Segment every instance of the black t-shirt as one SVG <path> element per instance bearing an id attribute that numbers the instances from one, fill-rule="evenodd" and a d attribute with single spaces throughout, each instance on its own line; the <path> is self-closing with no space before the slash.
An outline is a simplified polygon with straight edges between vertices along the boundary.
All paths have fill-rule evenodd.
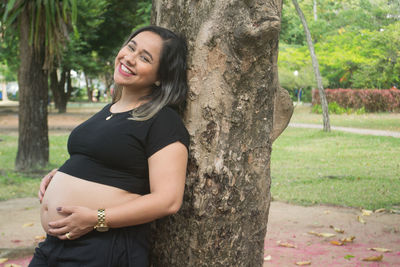
<path id="1" fill-rule="evenodd" d="M 111 115 L 110 108 L 111 104 L 108 104 L 99 112 L 73 130 L 68 138 L 68 150 L 70 157 L 58 170 L 62 172 L 82 179 L 116 187 L 134 193 L 143 195 L 150 192 L 149 182 L 148 159 L 151 155 L 168 145 L 178 141 L 189 148 L 189 135 L 178 114 L 171 107 L 164 107 L 150 119 L 143 121 L 137 121 L 131 120 L 131 111 L 116 113 L 108 120 L 105 119 Z"/>

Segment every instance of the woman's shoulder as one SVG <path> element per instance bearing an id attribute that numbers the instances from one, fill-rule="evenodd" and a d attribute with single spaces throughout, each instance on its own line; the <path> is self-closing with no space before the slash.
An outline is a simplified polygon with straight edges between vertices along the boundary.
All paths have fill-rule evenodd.
<path id="1" fill-rule="evenodd" d="M 182 118 L 181 117 L 178 113 L 177 110 L 170 106 L 165 106 L 162 108 L 155 114 L 154 119 L 155 121 L 160 120 L 169 120 L 182 122 Z"/>

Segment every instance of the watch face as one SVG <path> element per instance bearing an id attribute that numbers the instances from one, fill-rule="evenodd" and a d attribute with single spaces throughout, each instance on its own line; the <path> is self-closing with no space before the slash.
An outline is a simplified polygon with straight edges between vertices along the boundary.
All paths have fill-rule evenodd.
<path id="1" fill-rule="evenodd" d="M 96 230 L 100 232 L 104 232 L 109 230 L 109 228 L 105 226 L 100 226 L 96 227 Z"/>

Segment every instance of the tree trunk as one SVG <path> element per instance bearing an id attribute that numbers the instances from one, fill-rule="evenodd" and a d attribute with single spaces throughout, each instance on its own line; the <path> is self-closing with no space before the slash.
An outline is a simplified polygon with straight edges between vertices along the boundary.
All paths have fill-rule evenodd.
<path id="1" fill-rule="evenodd" d="M 38 48 L 34 49 L 29 43 L 29 39 L 30 22 L 28 9 L 23 9 L 20 19 L 20 58 L 21 62 L 18 75 L 19 95 L 19 125 L 18 148 L 15 166 L 17 170 L 29 170 L 43 167 L 47 164 L 49 156 L 48 130 L 47 119 L 48 88 L 47 79 L 47 73 L 43 68 L 45 53 L 44 35 L 39 33 L 40 42 Z"/>
<path id="2" fill-rule="evenodd" d="M 0 85 L 2 93 L 2 101 L 8 101 L 8 98 L 6 86 L 6 82 L 4 81 L 0 81 Z"/>
<path id="3" fill-rule="evenodd" d="M 315 52 L 309 29 L 306 20 L 302 11 L 299 5 L 296 0 L 292 0 L 298 14 L 302 22 L 307 41 L 308 46 L 312 60 L 312 64 L 320 96 L 323 113 L 323 128 L 325 132 L 330 132 L 330 122 L 329 117 L 328 104 L 322 82 L 322 78 L 319 70 L 319 66 L 317 58 Z"/>
<path id="4" fill-rule="evenodd" d="M 49 75 L 50 85 L 50 90 L 51 90 L 54 103 L 56 109 L 59 109 L 60 101 L 60 92 L 58 88 L 59 86 L 57 71 L 57 69 L 55 68 L 51 70 Z"/>
<path id="5" fill-rule="evenodd" d="M 50 73 L 50 85 L 56 109 L 58 109 L 58 113 L 65 113 L 66 109 L 67 103 L 71 94 L 72 88 L 70 78 L 70 70 L 66 70 L 62 69 L 61 74 L 60 80 L 58 80 L 57 70 L 55 67 Z M 69 81 L 69 86 L 67 83 L 67 90 L 65 90 L 66 81 L 68 83 Z"/>
<path id="6" fill-rule="evenodd" d="M 91 80 L 86 74 L 85 72 L 84 74 L 86 85 L 87 91 L 88 101 L 91 102 L 92 102 L 92 96 L 93 92 L 92 87 Z"/>
<path id="7" fill-rule="evenodd" d="M 158 220 L 154 225 L 154 241 L 152 255 L 152 266 L 263 266 L 264 240 L 266 231 L 270 199 L 270 159 L 273 131 L 274 98 L 278 85 L 277 61 L 282 0 L 253 0 L 197 1 L 153 0 L 152 23 L 183 33 L 187 39 L 189 48 L 189 81 L 190 87 L 184 119 L 191 136 L 191 145 L 185 194 L 182 208 L 178 214 Z"/>
<path id="8" fill-rule="evenodd" d="M 318 18 L 317 13 L 317 0 L 313 0 L 313 7 L 314 21 L 317 21 Z"/>

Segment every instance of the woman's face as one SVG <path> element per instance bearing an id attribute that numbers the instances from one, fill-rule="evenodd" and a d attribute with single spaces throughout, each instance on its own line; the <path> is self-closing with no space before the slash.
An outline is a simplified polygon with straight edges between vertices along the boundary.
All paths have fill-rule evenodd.
<path id="1" fill-rule="evenodd" d="M 137 90 L 151 90 L 151 86 L 157 81 L 157 74 L 163 42 L 162 38 L 155 33 L 149 31 L 145 31 L 138 34 L 129 41 L 129 43 L 120 50 L 115 60 L 114 81 L 125 88 L 131 88 Z"/>

